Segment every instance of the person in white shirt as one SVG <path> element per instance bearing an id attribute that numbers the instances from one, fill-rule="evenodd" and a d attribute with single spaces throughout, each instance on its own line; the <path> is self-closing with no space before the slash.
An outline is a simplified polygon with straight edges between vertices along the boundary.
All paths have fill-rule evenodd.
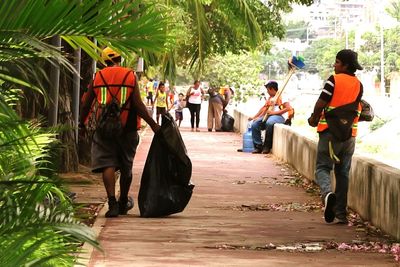
<path id="1" fill-rule="evenodd" d="M 191 116 L 191 130 L 194 131 L 194 126 L 196 126 L 196 131 L 198 132 L 200 131 L 199 127 L 200 117 L 200 111 L 204 93 L 203 89 L 200 86 L 200 82 L 201 81 L 198 80 L 194 81 L 194 85 L 189 88 L 186 94 L 187 100 L 187 106 L 190 112 Z"/>

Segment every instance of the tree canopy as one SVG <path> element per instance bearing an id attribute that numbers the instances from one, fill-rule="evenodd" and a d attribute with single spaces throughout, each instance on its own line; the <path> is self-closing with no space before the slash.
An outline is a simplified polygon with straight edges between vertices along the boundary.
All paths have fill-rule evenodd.
<path id="1" fill-rule="evenodd" d="M 176 36 L 173 47 L 167 47 L 163 53 L 155 55 L 149 64 L 162 64 L 163 77 L 173 81 L 176 76 L 176 65 L 187 66 L 196 76 L 200 76 L 204 68 L 206 57 L 217 55 L 224 55 L 229 52 L 239 54 L 243 51 L 260 50 L 266 52 L 271 48 L 271 37 L 284 38 L 285 30 L 282 19 L 282 14 L 290 11 L 293 3 L 311 5 L 314 1 L 309 0 L 260 1 L 256 0 L 174 0 L 165 0 L 165 4 L 169 9 L 174 21 L 174 27 L 169 27 L 168 31 Z"/>

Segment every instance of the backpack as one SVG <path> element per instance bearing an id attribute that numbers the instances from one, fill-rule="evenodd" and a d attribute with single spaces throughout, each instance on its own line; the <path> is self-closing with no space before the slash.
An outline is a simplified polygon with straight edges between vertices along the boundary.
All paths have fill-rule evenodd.
<path id="1" fill-rule="evenodd" d="M 120 120 L 121 109 L 118 103 L 118 100 L 114 100 L 114 96 L 112 102 L 104 107 L 102 112 L 96 129 L 99 133 L 102 136 L 107 139 L 110 139 L 114 137 L 118 137 L 122 134 L 123 130 L 121 119 Z"/>
<path id="2" fill-rule="evenodd" d="M 112 99 L 110 103 L 101 106 L 101 113 L 97 125 L 96 130 L 103 138 L 107 139 L 111 139 L 116 138 L 122 135 L 124 128 L 122 124 L 121 117 L 121 113 L 123 109 L 124 109 L 130 98 L 130 96 L 121 107 L 120 102 L 117 97 L 118 94 L 121 89 L 121 86 L 117 92 L 114 96 L 100 71 L 99 73 L 105 86 L 112 97 Z M 123 85 L 130 72 L 128 72 L 125 77 L 122 83 Z"/>
<path id="3" fill-rule="evenodd" d="M 336 139 L 343 142 L 351 138 L 352 134 L 353 123 L 358 114 L 358 107 L 361 101 L 362 93 L 363 92 L 360 88 L 360 91 L 355 101 L 335 108 L 325 113 L 325 118 L 327 122 L 329 131 Z"/>
<path id="4" fill-rule="evenodd" d="M 357 110 L 359 102 L 357 99 L 356 101 L 345 105 L 340 106 L 329 111 L 325 113 L 325 117 L 327 122 L 329 131 L 337 140 L 341 141 L 345 141 L 351 138 L 354 118 L 357 116 Z"/>

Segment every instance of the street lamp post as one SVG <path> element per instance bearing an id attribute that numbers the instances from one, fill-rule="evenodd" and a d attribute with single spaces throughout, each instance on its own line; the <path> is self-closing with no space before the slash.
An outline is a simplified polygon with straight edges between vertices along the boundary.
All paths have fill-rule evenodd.
<path id="1" fill-rule="evenodd" d="M 271 80 L 271 66 L 272 65 L 268 64 L 268 79 Z"/>
<path id="2" fill-rule="evenodd" d="M 385 88 L 384 63 L 384 29 L 381 21 L 380 26 L 380 52 L 381 70 L 381 75 L 380 92 L 381 96 L 385 96 Z"/>

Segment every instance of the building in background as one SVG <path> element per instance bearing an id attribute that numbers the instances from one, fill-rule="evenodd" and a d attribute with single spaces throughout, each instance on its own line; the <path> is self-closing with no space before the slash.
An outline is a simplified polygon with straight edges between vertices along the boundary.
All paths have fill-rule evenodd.
<path id="1" fill-rule="evenodd" d="M 348 31 L 356 30 L 361 31 L 370 30 L 374 28 L 377 24 L 381 23 L 382 19 L 387 20 L 388 16 L 384 11 L 384 7 L 391 1 L 387 0 L 350 0 L 346 1 L 332 0 L 321 0 L 308 7 L 295 5 L 292 13 L 288 14 L 285 18 L 286 21 L 304 21 L 307 26 L 307 34 L 310 38 L 307 37 L 306 43 L 314 39 L 318 39 L 330 37 L 333 38 L 344 34 Z"/>

